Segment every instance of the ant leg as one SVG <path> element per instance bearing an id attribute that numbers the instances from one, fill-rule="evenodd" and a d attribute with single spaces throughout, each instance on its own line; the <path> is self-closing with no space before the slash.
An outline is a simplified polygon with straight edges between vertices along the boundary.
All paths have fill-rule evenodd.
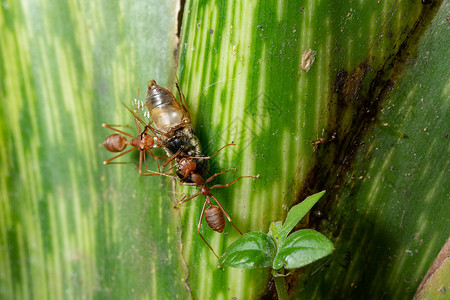
<path id="1" fill-rule="evenodd" d="M 190 200 L 195 198 L 201 194 L 201 192 L 199 192 L 185 199 L 182 199 L 176 206 L 180 205 Z"/>
<path id="2" fill-rule="evenodd" d="M 149 170 L 147 171 L 151 173 L 143 173 L 142 170 L 139 170 L 139 175 L 144 176 L 164 176 L 174 179 L 178 179 L 178 178 L 172 175 L 164 173 L 157 172 Z"/>
<path id="3" fill-rule="evenodd" d="M 311 143 L 311 144 L 313 148 L 313 152 L 315 152 L 318 146 L 317 141 L 307 140 L 305 141 L 310 143 Z"/>
<path id="4" fill-rule="evenodd" d="M 161 172 L 159 163 L 159 159 L 162 159 L 166 157 L 159 157 L 155 155 L 149 150 L 145 151 L 150 154 L 155 160 L 157 164 L 158 168 L 158 172 Z M 145 154 L 144 157 L 144 163 L 146 171 L 152 171 L 150 170 L 149 170 L 147 166 Z M 141 151 L 143 151 L 142 149 Z"/>
<path id="5" fill-rule="evenodd" d="M 221 204 L 218 200 L 219 199 L 215 198 L 211 193 L 210 195 L 215 201 L 218 205 L 227 218 L 229 222 L 233 225 L 236 230 L 242 235 L 242 233 L 236 226 Z"/>
<path id="6" fill-rule="evenodd" d="M 173 179 L 177 179 L 178 178 L 174 176 L 169 174 L 157 172 L 149 170 L 147 171 L 151 173 L 143 173 L 140 169 L 139 171 L 139 175 L 142 176 L 165 176 Z"/>
<path id="7" fill-rule="evenodd" d="M 149 150 L 146 152 L 148 153 L 156 160 L 158 168 L 158 171 L 161 172 L 159 162 L 160 159 L 164 159 L 168 157 L 166 156 L 160 157 L 155 155 Z M 147 166 L 145 166 L 147 171 L 148 171 Z"/>
<path id="8" fill-rule="evenodd" d="M 212 155 L 211 156 L 199 157 L 192 157 L 190 158 L 199 159 L 209 159 L 216 155 L 219 152 L 226 147 L 231 146 L 237 145 L 233 143 L 229 143 L 231 144 L 228 144 L 224 146 L 217 151 Z"/>
<path id="9" fill-rule="evenodd" d="M 138 133 L 141 132 L 141 127 L 138 119 L 136 118 L 134 118 L 136 126 Z M 141 138 L 142 140 L 142 135 Z"/>
<path id="10" fill-rule="evenodd" d="M 216 257 L 217 258 L 219 258 L 213 249 L 210 245 L 202 235 L 200 231 L 201 227 L 201 225 L 204 215 L 206 207 L 207 202 L 206 200 L 203 206 L 200 218 L 197 229 L 197 231 L 200 236 L 203 240 L 208 246 Z"/>
<path id="11" fill-rule="evenodd" d="M 217 151 L 215 153 L 208 157 L 206 158 L 212 158 L 214 156 L 223 149 L 229 146 L 234 146 L 237 144 L 231 143 L 228 144 L 222 147 Z"/>
<path id="12" fill-rule="evenodd" d="M 187 105 L 186 100 L 184 96 L 178 83 L 177 81 L 176 84 L 175 82 L 179 94 L 180 102 L 181 105 L 189 121 L 190 123 L 191 121 L 191 119 L 190 114 L 187 108 Z"/>
<path id="13" fill-rule="evenodd" d="M 233 168 L 222 172 L 216 173 L 214 174 L 205 181 L 205 183 L 209 183 L 211 180 L 217 176 L 224 174 L 230 171 L 234 171 L 238 170 L 235 168 Z"/>
<path id="14" fill-rule="evenodd" d="M 167 133 L 165 133 L 153 127 L 149 124 L 145 126 L 144 132 L 148 130 L 149 129 L 151 130 L 153 134 L 158 135 L 162 135 L 167 136 Z"/>
<path id="15" fill-rule="evenodd" d="M 120 133 L 134 139 L 135 137 L 127 133 L 122 131 L 115 128 L 113 127 L 118 126 L 124 126 L 122 125 L 110 125 L 103 123 L 102 126 L 104 127 Z"/>
<path id="16" fill-rule="evenodd" d="M 177 177 L 169 174 L 152 171 L 147 169 L 148 172 L 151 172 L 149 173 L 143 173 L 142 170 L 142 162 L 144 155 L 144 151 L 140 151 L 139 168 L 139 175 L 144 176 L 164 176 L 172 178 L 178 179 Z"/>
<path id="17" fill-rule="evenodd" d="M 126 103 L 122 102 L 122 103 L 129 112 L 134 115 L 135 120 L 136 122 L 136 120 L 140 122 L 143 126 L 147 126 L 146 124 L 137 113 L 136 111 L 131 109 Z"/>
<path id="18" fill-rule="evenodd" d="M 210 189 L 215 189 L 220 188 L 227 187 L 233 184 L 239 180 L 243 178 L 259 178 L 260 176 L 259 174 L 255 176 L 249 175 L 251 176 L 242 176 L 227 184 L 220 184 L 214 185 L 209 189 L 212 190 Z"/>
<path id="19" fill-rule="evenodd" d="M 175 157 L 179 155 L 184 147 L 182 145 L 179 150 L 170 158 L 164 163 L 162 167 L 164 168 L 167 164 L 171 162 Z"/>
<path id="20" fill-rule="evenodd" d="M 143 151 L 143 158 L 144 162 L 145 170 L 149 172 L 153 172 L 153 171 L 148 169 L 147 165 L 146 158 L 144 150 L 140 150 L 142 153 Z M 158 161 L 157 157 L 150 151 L 149 150 L 145 152 L 149 153 L 155 160 L 156 160 L 158 168 L 158 172 L 161 172 Z"/>
<path id="21" fill-rule="evenodd" d="M 197 185 L 199 184 L 195 183 L 190 182 L 192 183 L 184 182 L 180 181 L 180 184 L 186 186 L 199 186 Z"/>
<path id="22" fill-rule="evenodd" d="M 111 164 L 122 164 L 125 162 L 116 162 L 112 163 L 110 162 L 130 152 L 136 148 L 132 148 L 115 156 L 114 157 L 107 160 L 103 162 L 104 165 Z"/>

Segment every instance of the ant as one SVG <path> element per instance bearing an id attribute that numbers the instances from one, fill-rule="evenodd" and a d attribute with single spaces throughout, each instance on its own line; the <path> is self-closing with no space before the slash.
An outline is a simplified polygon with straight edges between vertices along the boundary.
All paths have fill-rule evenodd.
<path id="1" fill-rule="evenodd" d="M 120 125 L 109 125 L 103 123 L 102 126 L 106 128 L 110 129 L 119 133 L 120 134 L 111 134 L 104 140 L 103 145 L 108 151 L 113 152 L 121 152 L 117 155 L 103 162 L 104 165 L 111 164 L 121 164 L 124 162 L 111 162 L 114 160 L 136 149 L 140 150 L 139 165 L 139 174 L 143 176 L 150 176 L 150 174 L 144 173 L 142 171 L 142 161 L 144 161 L 145 167 L 148 171 L 145 156 L 145 152 L 149 153 L 156 161 L 158 165 L 158 169 L 160 171 L 159 160 L 167 157 L 159 157 L 153 154 L 150 150 L 162 147 L 162 145 L 158 143 L 158 138 L 150 135 L 145 132 L 145 131 L 136 137 L 135 137 L 130 134 L 113 127 L 117 127 Z M 131 145 L 133 147 L 123 152 L 122 151 L 126 148 L 127 145 Z M 132 139 L 128 140 L 124 137 L 127 136 Z M 138 122 L 137 125 L 139 130 Z"/>
<path id="2" fill-rule="evenodd" d="M 136 111 L 132 111 L 128 106 L 124 104 L 127 109 L 133 114 L 137 130 L 140 134 L 136 137 L 130 134 L 120 130 L 114 127 L 120 127 L 120 125 L 110 125 L 103 123 L 102 126 L 119 133 L 111 134 L 104 140 L 103 145 L 108 151 L 116 153 L 121 152 L 117 155 L 103 162 L 104 165 L 111 164 L 120 164 L 123 162 L 111 162 L 114 160 L 136 149 L 140 150 L 139 167 L 139 174 L 143 176 L 154 176 L 159 173 L 151 171 L 154 174 L 142 173 L 142 161 L 144 161 L 145 169 L 149 171 L 146 163 L 145 152 L 149 153 L 156 161 L 158 166 L 158 170 L 160 171 L 159 160 L 167 157 L 159 157 L 153 154 L 150 150 L 163 147 L 163 143 L 159 137 L 150 135 L 148 130 L 146 127 L 142 133 L 140 123 L 144 124 L 143 122 L 136 113 Z M 128 144 L 133 147 L 124 152 L 123 152 Z M 131 138 L 130 140 L 126 140 L 126 136 Z M 139 96 L 139 89 L 138 94 Z"/>
<path id="3" fill-rule="evenodd" d="M 206 185 L 216 177 L 231 171 L 236 171 L 236 168 L 234 168 L 214 174 L 204 181 L 203 177 L 195 171 L 196 167 L 196 160 L 192 157 L 185 157 L 178 160 L 178 169 L 180 174 L 185 176 L 183 178 L 190 176 L 190 182 L 183 182 L 183 179 L 179 179 L 181 184 L 185 186 L 197 186 L 199 192 L 187 198 L 181 200 L 176 206 L 180 205 L 201 195 L 205 196 L 205 201 L 202 210 L 197 229 L 198 234 L 208 246 L 216 257 L 219 258 L 213 249 L 200 232 L 203 216 L 210 228 L 217 232 L 222 233 L 225 226 L 225 220 L 224 215 L 237 231 L 242 235 L 242 233 L 236 226 L 219 201 L 209 190 L 227 187 L 233 184 L 243 178 L 260 178 L 259 174 L 255 176 L 241 176 L 227 184 L 217 184 L 210 187 Z M 228 144 L 220 149 L 210 157 L 202 157 L 205 159 L 209 159 L 225 147 L 235 144 Z M 213 205 L 210 198 L 214 199 L 218 206 Z"/>
<path id="4" fill-rule="evenodd" d="M 311 142 L 313 149 L 313 151 L 317 151 L 316 150 L 320 144 L 325 143 L 327 140 L 323 137 L 321 137 L 314 141 L 308 141 Z"/>
<path id="5" fill-rule="evenodd" d="M 324 128 L 322 131 L 322 137 L 318 138 L 315 140 L 314 141 L 308 140 L 308 142 L 311 142 L 313 149 L 314 153 L 316 151 L 320 144 L 322 144 L 326 142 L 330 142 L 334 140 L 335 138 L 334 134 L 332 137 L 332 139 L 328 140 L 323 136 L 324 134 Z"/>

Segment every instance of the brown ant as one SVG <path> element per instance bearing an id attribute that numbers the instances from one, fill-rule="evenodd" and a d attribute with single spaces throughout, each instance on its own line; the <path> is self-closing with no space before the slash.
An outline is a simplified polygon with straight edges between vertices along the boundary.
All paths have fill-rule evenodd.
<path id="1" fill-rule="evenodd" d="M 154 155 L 151 150 L 164 147 L 163 141 L 155 134 L 150 134 L 152 127 L 150 126 L 151 122 L 147 125 L 136 112 L 142 107 L 139 106 L 133 110 L 123 103 L 128 111 L 133 114 L 137 130 L 140 134 L 136 137 L 123 131 L 119 130 L 114 127 L 119 127 L 119 125 L 112 125 L 102 124 L 103 127 L 110 129 L 119 133 L 120 134 L 111 134 L 104 140 L 103 144 L 106 149 L 111 152 L 123 152 L 103 162 L 103 164 L 120 164 L 123 162 L 111 162 L 114 160 L 136 149 L 140 150 L 139 167 L 139 174 L 143 176 L 148 176 L 167 175 L 160 172 L 159 160 L 167 157 L 168 156 L 159 157 Z M 149 153 L 157 162 L 159 172 L 148 170 L 146 161 L 145 152 Z M 145 168 L 149 173 L 142 173 L 142 161 L 144 161 Z M 123 151 L 127 145 L 134 147 L 124 152 Z M 145 127 L 143 131 L 141 131 L 141 127 L 140 123 Z M 131 140 L 127 140 L 125 136 L 131 137 Z M 138 88 L 138 98 L 139 100 L 140 91 Z"/>
<path id="2" fill-rule="evenodd" d="M 322 131 L 322 137 L 318 138 L 315 140 L 314 141 L 308 140 L 308 142 L 311 142 L 313 149 L 314 153 L 316 151 L 320 144 L 322 144 L 326 142 L 330 142 L 334 140 L 335 138 L 334 134 L 332 137 L 333 138 L 328 140 L 323 136 L 324 134 L 324 128 Z"/>
<path id="3" fill-rule="evenodd" d="M 127 133 L 116 128 L 119 125 L 109 125 L 103 123 L 102 126 L 106 128 L 110 129 L 119 133 L 109 135 L 103 142 L 103 146 L 110 152 L 121 152 L 121 153 L 103 162 L 103 164 L 120 164 L 123 162 L 111 162 L 114 160 L 136 149 L 140 150 L 139 167 L 139 174 L 145 176 L 154 176 L 159 175 L 158 172 L 150 171 L 154 174 L 142 173 L 142 160 L 144 163 L 145 167 L 148 171 L 145 158 L 145 152 L 149 153 L 156 161 L 158 165 L 158 170 L 160 170 L 159 159 L 162 159 L 166 157 L 159 157 L 153 154 L 150 150 L 163 147 L 158 137 L 149 135 L 145 130 L 136 137 L 135 137 Z M 134 120 L 139 133 L 142 130 L 137 119 Z M 133 146 L 132 148 L 124 151 L 127 145 Z M 125 136 L 132 138 L 128 141 Z"/>
<path id="4" fill-rule="evenodd" d="M 217 184 L 210 187 L 206 185 L 217 176 L 224 174 L 230 171 L 236 171 L 235 168 L 214 174 L 205 181 L 201 175 L 195 172 L 196 166 L 196 162 L 194 158 L 185 158 L 181 158 L 178 162 L 180 171 L 185 177 L 190 176 L 192 182 L 184 182 L 180 180 L 182 185 L 189 186 L 197 186 L 199 190 L 197 193 L 187 198 L 180 201 L 177 206 L 195 198 L 202 194 L 205 198 L 205 201 L 202 210 L 197 229 L 199 235 L 208 246 L 216 257 L 219 258 L 213 249 L 200 232 L 202 222 L 204 217 L 208 225 L 216 232 L 222 233 L 225 227 L 225 220 L 224 215 L 237 231 L 242 235 L 242 232 L 238 229 L 217 198 L 213 196 L 210 190 L 214 189 L 227 187 L 233 184 L 243 178 L 260 178 L 259 174 L 255 176 L 241 176 L 227 184 Z M 214 199 L 218 206 L 213 205 L 210 198 Z M 219 150 L 223 149 L 227 145 Z"/>
<path id="5" fill-rule="evenodd" d="M 321 137 L 314 141 L 308 141 L 312 143 L 313 151 L 317 151 L 316 150 L 320 144 L 325 143 L 327 140 L 323 137 Z"/>
<path id="6" fill-rule="evenodd" d="M 231 171 L 236 171 L 236 167 L 222 172 L 215 173 L 204 181 L 203 177 L 195 171 L 198 159 L 200 158 L 206 160 L 211 158 L 226 147 L 236 145 L 232 143 L 224 146 L 214 153 L 213 155 L 205 157 L 189 157 L 181 151 L 180 151 L 168 160 L 163 166 L 167 165 L 168 162 L 175 159 L 177 163 L 177 173 L 178 177 L 169 174 L 152 172 L 153 174 L 170 177 L 179 181 L 181 185 L 188 186 L 198 186 L 199 192 L 187 198 L 181 200 L 175 207 L 201 195 L 205 196 L 205 202 L 203 206 L 197 229 L 199 235 L 211 250 L 216 257 L 219 258 L 213 249 L 203 236 L 200 231 L 203 219 L 204 217 L 209 227 L 217 232 L 222 233 L 225 227 L 225 215 L 228 220 L 238 232 L 242 235 L 242 233 L 233 222 L 231 218 L 223 207 L 218 199 L 211 194 L 210 190 L 214 189 L 227 187 L 233 184 L 243 178 L 260 178 L 259 174 L 255 176 L 241 176 L 227 184 L 217 184 L 210 187 L 206 185 L 216 177 Z M 218 206 L 214 205 L 213 204 L 210 198 L 214 199 Z M 185 181 L 189 175 L 190 182 Z M 180 158 L 180 155 L 185 157 Z"/>

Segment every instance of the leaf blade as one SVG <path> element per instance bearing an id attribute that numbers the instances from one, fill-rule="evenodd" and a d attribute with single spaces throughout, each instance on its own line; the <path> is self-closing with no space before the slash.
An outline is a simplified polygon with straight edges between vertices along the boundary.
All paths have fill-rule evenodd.
<path id="1" fill-rule="evenodd" d="M 268 267 L 271 265 L 276 253 L 276 247 L 274 241 L 267 234 L 260 232 L 252 232 L 243 235 L 229 246 L 225 253 L 219 258 L 219 265 L 225 267 L 243 268 L 250 269 Z"/>
<path id="2" fill-rule="evenodd" d="M 292 269 L 301 267 L 313 262 L 330 254 L 334 248 L 332 242 L 322 234 L 314 230 L 308 229 L 304 229 L 295 232 L 288 237 L 279 249 L 273 263 L 273 269 L 279 269 L 283 267 L 287 269 Z"/>
<path id="3" fill-rule="evenodd" d="M 325 191 L 320 192 L 310 196 L 300 203 L 291 208 L 287 215 L 286 220 L 278 234 L 278 242 L 283 243 L 287 236 L 298 223 L 311 209 L 320 199 L 324 195 Z"/>

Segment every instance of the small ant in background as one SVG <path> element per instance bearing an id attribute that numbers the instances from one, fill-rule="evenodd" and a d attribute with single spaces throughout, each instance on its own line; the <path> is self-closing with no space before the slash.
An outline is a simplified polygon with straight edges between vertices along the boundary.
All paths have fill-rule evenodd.
<path id="1" fill-rule="evenodd" d="M 330 142 L 335 140 L 335 135 L 332 136 L 331 139 L 327 140 L 324 136 L 324 128 L 322 131 L 322 137 L 318 138 L 318 136 L 316 140 L 309 140 L 306 142 L 310 142 L 312 145 L 314 153 L 315 152 L 319 146 L 319 145 L 324 143 L 326 142 Z"/>

